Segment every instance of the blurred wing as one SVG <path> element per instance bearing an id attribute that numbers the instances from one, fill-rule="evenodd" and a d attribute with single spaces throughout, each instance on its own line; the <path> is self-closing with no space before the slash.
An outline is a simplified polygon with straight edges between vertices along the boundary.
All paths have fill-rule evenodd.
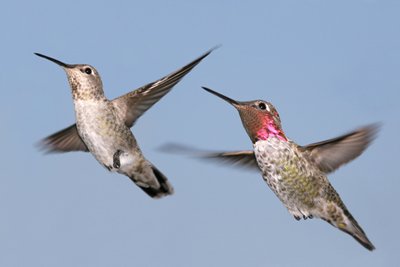
<path id="1" fill-rule="evenodd" d="M 232 165 L 232 166 L 250 169 L 255 170 L 259 170 L 255 156 L 253 151 L 244 151 L 222 152 L 212 152 L 208 151 L 200 150 L 177 144 L 167 144 L 160 148 L 161 151 L 169 153 L 180 154 L 184 154 L 211 161 L 218 161 L 224 164 Z"/>
<path id="2" fill-rule="evenodd" d="M 123 114 L 126 126 L 130 128 L 140 116 L 165 95 L 187 74 L 203 59 L 209 55 L 214 50 L 212 49 L 207 52 L 198 58 L 182 68 L 156 81 L 143 86 L 134 91 L 117 98 L 112 101 L 119 114 Z"/>
<path id="3" fill-rule="evenodd" d="M 40 144 L 43 148 L 49 152 L 60 152 L 79 151 L 83 151 L 87 153 L 88 149 L 82 140 L 79 135 L 75 124 L 70 126 L 51 135 L 43 139 Z"/>
<path id="4" fill-rule="evenodd" d="M 315 162 L 321 171 L 328 173 L 334 171 L 342 165 L 356 158 L 367 148 L 376 136 L 379 129 L 379 124 L 371 124 L 339 137 L 332 139 L 312 144 L 302 147 L 306 151 L 308 151 L 310 156 Z"/>
<path id="5" fill-rule="evenodd" d="M 224 164 L 228 164 L 237 167 L 245 168 L 250 169 L 259 170 L 259 168 L 253 151 L 235 151 L 231 152 L 209 153 L 208 155 L 204 155 L 203 158 L 214 159 L 218 160 L 219 161 Z"/>

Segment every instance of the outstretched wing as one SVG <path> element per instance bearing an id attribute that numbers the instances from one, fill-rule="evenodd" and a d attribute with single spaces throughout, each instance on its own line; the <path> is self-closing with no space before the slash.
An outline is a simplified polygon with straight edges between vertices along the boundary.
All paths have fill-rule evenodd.
<path id="1" fill-rule="evenodd" d="M 213 152 L 196 149 L 188 147 L 183 145 L 170 143 L 165 145 L 160 148 L 161 151 L 169 153 L 180 154 L 184 154 L 203 159 L 211 161 L 216 161 L 220 162 L 224 164 L 232 165 L 238 167 L 255 170 L 259 170 L 255 156 L 253 151 L 250 150 L 246 151 L 219 152 Z"/>
<path id="2" fill-rule="evenodd" d="M 368 147 L 376 136 L 380 126 L 379 124 L 371 124 L 344 135 L 328 140 L 301 147 L 302 150 L 308 151 L 311 158 L 317 165 L 321 171 L 328 173 L 334 171 L 342 165 L 356 158 Z"/>
<path id="3" fill-rule="evenodd" d="M 158 80 L 141 87 L 132 92 L 128 93 L 113 100 L 112 102 L 118 113 L 123 116 L 127 127 L 132 127 L 137 119 L 153 105 L 165 95 L 187 74 L 203 59 L 209 55 L 214 50 L 212 49 L 180 69 Z"/>
<path id="4" fill-rule="evenodd" d="M 220 161 L 222 163 L 232 165 L 238 167 L 250 169 L 259 170 L 259 168 L 253 151 L 233 151 L 231 152 L 226 152 L 208 153 L 210 154 L 204 156 L 204 158 L 213 159 Z"/>
<path id="5" fill-rule="evenodd" d="M 80 137 L 77 131 L 76 125 L 74 124 L 70 126 L 51 135 L 45 138 L 40 142 L 40 146 L 45 149 L 49 152 L 60 152 L 79 151 L 83 151 L 87 153 L 88 149 Z"/>

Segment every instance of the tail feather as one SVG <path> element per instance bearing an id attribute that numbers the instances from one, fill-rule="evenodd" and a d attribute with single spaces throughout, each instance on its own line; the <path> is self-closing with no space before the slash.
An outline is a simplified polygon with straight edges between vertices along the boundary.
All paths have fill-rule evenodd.
<path id="1" fill-rule="evenodd" d="M 154 165 L 150 165 L 151 169 L 157 181 L 157 183 L 155 182 L 151 184 L 140 182 L 134 177 L 130 177 L 133 182 L 152 198 L 160 198 L 168 195 L 172 195 L 174 192 L 174 190 L 172 186 L 169 182 L 166 176 L 159 171 Z"/>
<path id="2" fill-rule="evenodd" d="M 347 209 L 343 210 L 345 216 L 345 220 L 344 223 L 340 223 L 331 221 L 332 220 L 325 218 L 321 218 L 326 221 L 335 227 L 336 227 L 342 231 L 350 235 L 363 246 L 367 249 L 371 251 L 375 249 L 375 247 L 372 243 L 368 238 L 363 230 L 354 218 Z"/>
<path id="3" fill-rule="evenodd" d="M 349 230 L 342 228 L 338 228 L 341 230 L 349 234 L 363 246 L 367 249 L 371 251 L 375 249 L 375 247 L 367 237 L 366 235 L 361 228 L 357 228 L 353 227 L 356 228 L 352 231 L 347 231 Z"/>
<path id="4" fill-rule="evenodd" d="M 347 216 L 349 223 L 350 224 L 343 227 L 343 226 L 339 225 L 338 228 L 343 231 L 349 234 L 363 246 L 367 249 L 371 251 L 375 249 L 375 248 L 371 241 L 370 241 L 361 227 L 347 209 L 344 210 L 346 216 Z"/>

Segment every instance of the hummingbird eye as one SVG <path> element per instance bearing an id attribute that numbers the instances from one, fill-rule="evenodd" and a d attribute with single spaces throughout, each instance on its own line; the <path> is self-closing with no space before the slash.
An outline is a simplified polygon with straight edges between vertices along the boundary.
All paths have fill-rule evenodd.
<path id="1" fill-rule="evenodd" d="M 266 104 L 262 102 L 258 104 L 258 107 L 262 110 L 266 110 Z"/>
<path id="2" fill-rule="evenodd" d="M 92 71 L 91 68 L 88 67 L 84 69 L 84 71 L 85 73 L 90 75 L 91 73 L 92 75 Z"/>

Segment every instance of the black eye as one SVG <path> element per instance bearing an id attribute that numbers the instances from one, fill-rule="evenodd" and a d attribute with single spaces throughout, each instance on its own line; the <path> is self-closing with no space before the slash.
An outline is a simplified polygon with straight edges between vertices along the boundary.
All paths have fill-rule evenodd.
<path id="1" fill-rule="evenodd" d="M 266 108 L 266 107 L 265 103 L 262 103 L 262 102 L 258 104 L 258 106 L 261 110 L 265 110 Z"/>
<path id="2" fill-rule="evenodd" d="M 85 73 L 90 75 L 92 72 L 92 70 L 91 69 L 87 67 L 87 68 L 84 69 L 84 71 Z"/>

